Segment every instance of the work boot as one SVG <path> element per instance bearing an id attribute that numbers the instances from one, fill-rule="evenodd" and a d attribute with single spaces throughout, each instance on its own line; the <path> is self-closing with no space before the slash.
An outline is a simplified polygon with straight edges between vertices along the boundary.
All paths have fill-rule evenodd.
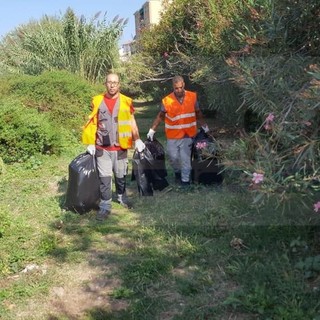
<path id="1" fill-rule="evenodd" d="M 192 190 L 191 189 L 191 186 L 190 181 L 181 181 L 181 185 L 180 186 L 181 190 L 188 191 Z"/>
<path id="2" fill-rule="evenodd" d="M 99 208 L 100 208 L 96 216 L 96 220 L 102 222 L 100 221 L 104 221 L 110 214 L 111 212 L 111 205 L 112 199 L 107 200 L 101 199 L 100 203 L 99 204 Z"/>
<path id="3" fill-rule="evenodd" d="M 105 209 L 100 209 L 97 214 L 96 216 L 96 220 L 100 222 L 101 222 L 107 219 L 110 214 L 110 211 Z"/>
<path id="4" fill-rule="evenodd" d="M 129 209 L 130 209 L 134 206 L 132 204 L 124 194 L 120 194 L 120 196 L 118 193 L 117 198 L 117 202 L 123 207 Z"/>
<path id="5" fill-rule="evenodd" d="M 181 181 L 181 186 L 184 187 L 189 187 L 190 185 L 190 181 Z"/>

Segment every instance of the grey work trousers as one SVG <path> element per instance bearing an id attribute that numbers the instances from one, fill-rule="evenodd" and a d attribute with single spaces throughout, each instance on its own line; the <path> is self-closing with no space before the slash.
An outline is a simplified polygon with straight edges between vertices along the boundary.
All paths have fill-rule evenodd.
<path id="1" fill-rule="evenodd" d="M 183 138 L 181 139 L 167 139 L 167 150 L 168 158 L 169 162 L 173 169 L 175 173 L 181 173 L 181 178 L 182 182 L 190 182 L 191 168 L 192 170 L 191 163 L 191 156 L 192 142 L 192 138 Z"/>
<path id="2" fill-rule="evenodd" d="M 100 209 L 107 210 L 111 211 L 112 195 L 112 175 L 114 174 L 116 192 L 118 197 L 123 195 L 125 192 L 126 182 L 126 178 L 128 167 L 128 161 L 127 156 L 125 150 L 124 153 L 125 157 L 119 157 L 120 152 L 116 151 L 109 151 L 103 150 L 103 154 L 101 149 L 99 156 L 96 157 L 97 162 L 97 166 L 100 180 L 100 187 L 101 199 L 99 205 Z"/>

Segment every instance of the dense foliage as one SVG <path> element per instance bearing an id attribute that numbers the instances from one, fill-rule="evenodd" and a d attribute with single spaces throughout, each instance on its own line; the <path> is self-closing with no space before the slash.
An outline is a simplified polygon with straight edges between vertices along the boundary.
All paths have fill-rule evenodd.
<path id="1" fill-rule="evenodd" d="M 90 105 L 91 97 L 96 93 L 104 90 L 103 86 L 95 85 L 91 85 L 84 79 L 71 73 L 64 71 L 54 71 L 50 72 L 45 72 L 38 76 L 22 75 L 13 75 L 0 78 L 2 89 L 0 89 L 0 97 L 5 98 L 12 96 L 17 98 L 24 104 L 29 107 L 37 110 L 41 113 L 46 113 L 47 115 L 55 125 L 61 126 L 70 131 L 79 131 L 84 119 L 88 112 Z"/>
<path id="2" fill-rule="evenodd" d="M 243 137 L 226 150 L 224 163 L 226 170 L 240 172 L 238 183 L 246 185 L 254 190 L 256 202 L 263 203 L 264 196 L 280 195 L 279 201 L 287 200 L 298 191 L 303 202 L 305 196 L 314 196 L 320 182 L 318 174 L 320 156 L 318 127 L 319 123 L 319 58 L 320 42 L 319 20 L 320 4 L 315 0 L 307 2 L 286 0 L 276 1 L 265 0 L 251 1 L 178 0 L 168 4 L 160 24 L 149 30 L 144 31 L 140 40 L 141 54 L 150 54 L 154 59 L 153 66 L 154 74 L 158 79 L 169 78 L 175 74 L 181 74 L 197 88 L 203 101 L 202 106 L 217 110 L 220 121 L 233 127 L 247 125 Z M 145 79 L 153 79 L 148 73 Z M 250 111 L 251 119 L 245 117 Z M 249 119 L 249 123 L 245 123 L 245 119 Z M 256 180 L 256 174 L 260 179 Z"/>
<path id="3" fill-rule="evenodd" d="M 62 149 L 67 148 L 71 144 L 80 142 L 81 129 L 86 121 L 90 108 L 91 97 L 97 93 L 103 92 L 103 86 L 95 86 L 90 84 L 85 80 L 73 74 L 63 71 L 55 71 L 53 72 L 45 72 L 39 76 L 23 75 L 3 76 L 0 80 L 1 87 L 0 92 L 0 112 L 1 116 L 0 125 L 1 130 L 0 135 L 0 156 L 6 162 L 26 161 L 30 157 L 40 153 L 50 154 L 55 153 L 60 153 Z"/>
<path id="4" fill-rule="evenodd" d="M 320 53 L 320 31 L 319 27 L 320 21 L 320 5 L 318 1 L 314 0 L 305 2 L 300 0 L 284 0 L 280 1 L 274 1 L 274 11 L 275 16 L 273 18 L 275 23 L 274 24 L 275 35 L 280 34 L 277 38 L 282 39 L 292 52 L 297 52 L 314 56 L 319 57 Z"/>
<path id="5" fill-rule="evenodd" d="M 230 169 L 241 169 L 244 173 L 239 183 L 250 184 L 254 172 L 261 174 L 262 182 L 258 183 L 253 181 L 250 187 L 258 194 L 255 200 L 262 200 L 264 195 L 268 196 L 275 193 L 279 195 L 281 200 L 287 200 L 298 192 L 302 201 L 305 196 L 312 196 L 315 191 L 319 191 L 319 171 L 320 155 L 319 126 L 320 117 L 319 106 L 320 84 L 319 80 L 320 70 L 313 58 L 294 56 L 288 58 L 273 55 L 273 57 L 247 58 L 245 62 L 234 61 L 233 67 L 235 79 L 242 91 L 242 97 L 251 110 L 260 116 L 261 121 L 253 132 L 234 144 L 233 148 L 229 149 L 226 154 L 226 162 Z"/>
<path id="6" fill-rule="evenodd" d="M 23 162 L 27 160 L 31 157 L 37 154 L 60 154 L 62 147 L 62 139 L 60 130 L 50 122 L 48 118 L 44 114 L 40 114 L 34 109 L 29 109 L 21 104 L 17 101 L 13 101 L 4 105 L 1 105 L 0 112 L 0 156 L 5 163 L 19 162 Z"/>

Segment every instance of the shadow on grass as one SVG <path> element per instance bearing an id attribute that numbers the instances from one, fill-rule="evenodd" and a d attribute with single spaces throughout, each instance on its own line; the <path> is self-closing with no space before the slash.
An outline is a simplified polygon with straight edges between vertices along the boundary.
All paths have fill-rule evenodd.
<path id="1" fill-rule="evenodd" d="M 174 315 L 174 319 L 222 318 L 232 310 L 242 314 L 246 313 L 246 319 L 253 319 L 259 312 L 270 318 L 276 317 L 282 312 L 292 317 L 303 312 L 310 316 L 319 311 L 317 305 L 314 293 L 308 289 L 308 280 L 304 278 L 304 271 L 312 271 L 317 278 L 318 270 L 302 270 L 296 267 L 296 263 L 318 255 L 320 250 L 317 240 L 320 234 L 319 220 L 297 210 L 283 215 L 270 208 L 257 212 L 251 209 L 245 194 L 241 193 L 226 193 L 228 189 L 201 188 L 195 187 L 191 193 L 175 190 L 163 197 L 138 198 L 135 210 L 129 211 L 115 206 L 113 213 L 105 223 L 96 223 L 93 212 L 80 215 L 69 211 L 65 212 L 61 226 L 51 225 L 69 238 L 68 244 L 58 244 L 50 253 L 58 262 L 68 262 L 79 254 L 86 257 L 90 266 L 99 271 L 82 289 L 85 293 L 94 286 L 95 291 L 90 291 L 90 300 L 106 302 L 111 309 L 93 305 L 84 311 L 89 319 L 160 319 L 162 314 Z M 61 180 L 59 187 L 61 192 L 66 191 L 66 180 Z M 116 310 L 115 306 L 122 302 L 124 306 L 122 310 Z M 64 194 L 58 200 L 61 205 L 64 200 Z M 72 319 L 62 308 L 60 312 Z M 295 296 L 299 296 L 299 301 L 295 302 Z M 110 283 L 113 278 L 119 280 Z M 113 298 L 116 292 L 118 299 Z"/>
<path id="2" fill-rule="evenodd" d="M 101 271 L 99 277 L 90 281 L 96 288 L 100 282 L 117 276 L 121 282 L 113 287 L 113 292 L 122 287 L 132 293 L 119 299 L 129 303 L 123 311 L 95 307 L 85 311 L 90 319 L 157 319 L 162 312 L 177 312 L 175 319 L 189 319 L 222 316 L 231 310 L 236 310 L 240 313 L 247 312 L 247 319 L 254 319 L 255 315 L 264 308 L 264 314 L 272 318 L 275 314 L 273 310 L 285 310 L 289 315 L 293 313 L 307 312 L 305 306 L 314 307 L 316 297 L 304 286 L 303 272 L 294 266 L 299 260 L 319 254 L 319 246 L 315 245 L 315 239 L 320 233 L 320 227 L 316 225 L 236 225 L 226 221 L 224 225 L 218 225 L 222 221 L 210 222 L 209 215 L 206 220 L 173 223 L 163 221 L 163 216 L 151 213 L 153 222 L 146 223 L 143 216 L 138 215 L 139 224 L 130 224 L 130 216 L 136 212 L 116 212 L 105 224 L 92 223 L 90 214 L 83 215 L 67 214 L 64 228 L 60 230 L 73 238 L 73 250 L 86 251 L 89 255 L 89 264 Z M 91 299 L 103 299 L 104 285 L 91 295 Z M 289 303 L 293 287 L 300 299 L 298 304 Z M 95 244 L 96 237 L 103 237 L 106 244 L 97 248 Z M 106 297 L 111 305 L 117 304 L 120 300 L 113 300 L 110 295 Z M 256 288 L 260 288 L 252 302 L 248 300 Z M 163 300 L 162 296 L 170 293 L 170 301 Z M 238 286 L 226 285 L 236 279 Z M 214 298 L 216 306 L 210 305 L 209 300 Z M 145 202 L 146 210 L 151 205 L 151 201 Z M 308 316 L 313 313 L 308 310 Z M 127 224 L 123 221 L 129 219 Z"/>
<path id="3" fill-rule="evenodd" d="M 124 311 L 114 311 L 106 310 L 102 308 L 96 308 L 87 312 L 88 320 L 107 320 L 105 319 L 112 320 L 125 320 L 130 319 L 130 315 L 128 312 Z"/>

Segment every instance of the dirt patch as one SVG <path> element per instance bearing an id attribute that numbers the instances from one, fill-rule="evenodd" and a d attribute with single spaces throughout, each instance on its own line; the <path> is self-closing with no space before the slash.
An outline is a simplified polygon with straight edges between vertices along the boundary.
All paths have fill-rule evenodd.
<path id="1" fill-rule="evenodd" d="M 114 299 L 109 295 L 114 289 L 120 286 L 120 280 L 114 277 L 114 267 L 109 265 L 102 268 L 101 266 L 93 266 L 86 262 L 76 265 L 64 265 L 60 266 L 54 265 L 48 266 L 48 272 L 50 272 L 50 268 L 59 270 L 56 276 L 55 286 L 51 287 L 48 296 L 35 300 L 33 299 L 29 300 L 28 304 L 18 311 L 15 307 L 15 319 L 32 319 L 36 320 L 49 319 L 59 319 L 63 318 L 72 319 L 83 319 L 87 312 L 97 309 L 107 312 L 118 311 L 126 309 L 128 305 L 127 301 Z"/>

